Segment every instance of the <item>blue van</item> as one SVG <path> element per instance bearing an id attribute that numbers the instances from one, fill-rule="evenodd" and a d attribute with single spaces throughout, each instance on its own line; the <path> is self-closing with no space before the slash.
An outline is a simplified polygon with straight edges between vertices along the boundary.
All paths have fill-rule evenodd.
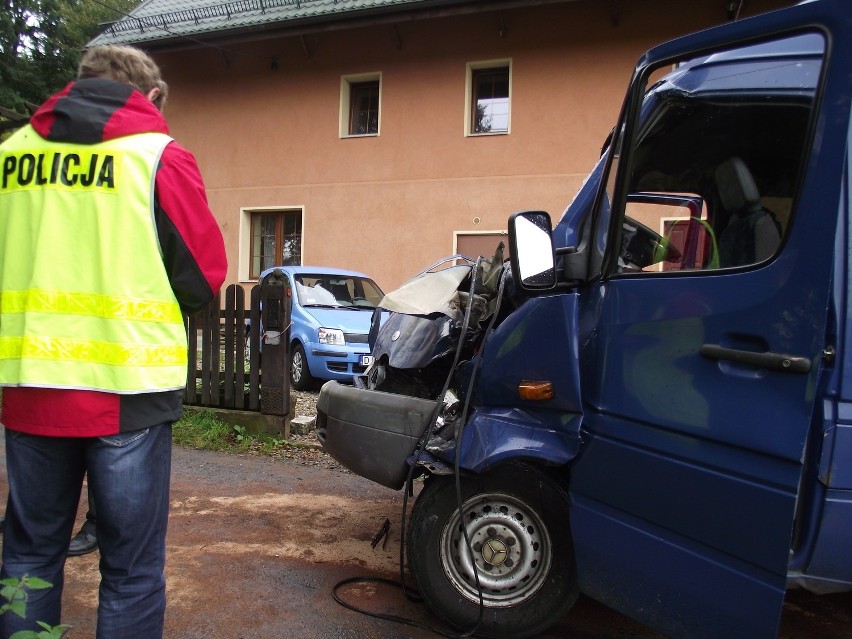
<path id="1" fill-rule="evenodd" d="M 824 593 L 852 591 L 852 365 L 844 340 L 852 335 L 852 226 L 852 128 L 852 21 L 847 0 L 816 0 L 670 41 L 647 52 L 639 61 L 604 153 L 553 230 L 547 212 L 518 213 L 509 218 L 510 268 L 498 253 L 470 264 L 455 290 L 438 292 L 465 312 L 451 317 L 432 299 L 425 314 L 391 313 L 376 333 L 373 364 L 355 387 L 326 383 L 318 400 L 318 428 L 326 450 L 353 471 L 391 488 L 413 490 L 412 478 L 425 478 L 410 515 L 407 564 L 426 602 L 455 627 L 491 637 L 535 636 L 568 612 L 580 592 L 674 637 L 775 637 L 788 588 Z M 417 336 L 418 368 L 408 368 L 400 345 Z"/>

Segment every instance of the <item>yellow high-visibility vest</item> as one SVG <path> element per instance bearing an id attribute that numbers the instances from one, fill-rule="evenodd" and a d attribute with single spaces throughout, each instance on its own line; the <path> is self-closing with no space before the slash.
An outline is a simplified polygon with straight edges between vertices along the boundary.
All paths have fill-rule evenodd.
<path id="1" fill-rule="evenodd" d="M 182 314 L 164 268 L 153 212 L 155 174 L 160 155 L 172 138 L 160 133 L 142 133 L 90 145 L 46 141 L 27 125 L 0 146 L 0 385 L 98 390 L 119 393 L 136 393 L 184 388 L 187 368 L 187 344 Z"/>

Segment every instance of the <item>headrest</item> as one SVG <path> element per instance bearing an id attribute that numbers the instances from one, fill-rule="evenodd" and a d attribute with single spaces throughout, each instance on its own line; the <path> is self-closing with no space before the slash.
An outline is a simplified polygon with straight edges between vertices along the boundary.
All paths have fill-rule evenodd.
<path id="1" fill-rule="evenodd" d="M 738 157 L 733 157 L 719 165 L 715 171 L 715 177 L 716 183 L 722 203 L 725 209 L 732 213 L 746 214 L 760 208 L 760 196 L 752 175 L 743 160 Z"/>
<path id="2" fill-rule="evenodd" d="M 349 291 L 348 287 L 344 284 L 331 284 L 329 290 L 339 299 L 349 299 Z"/>

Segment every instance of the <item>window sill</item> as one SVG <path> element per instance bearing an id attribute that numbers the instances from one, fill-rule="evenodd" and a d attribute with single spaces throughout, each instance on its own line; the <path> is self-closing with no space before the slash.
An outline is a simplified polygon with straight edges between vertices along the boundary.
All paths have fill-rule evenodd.
<path id="1" fill-rule="evenodd" d="M 501 136 L 505 136 L 509 135 L 509 131 L 495 131 L 491 132 L 470 133 L 466 134 L 466 137 L 484 137 Z"/>

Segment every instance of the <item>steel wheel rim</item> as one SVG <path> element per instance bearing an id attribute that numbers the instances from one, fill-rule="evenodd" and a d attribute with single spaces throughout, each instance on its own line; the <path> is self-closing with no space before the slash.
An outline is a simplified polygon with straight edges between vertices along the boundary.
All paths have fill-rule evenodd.
<path id="1" fill-rule="evenodd" d="M 455 589 L 469 601 L 479 604 L 479 594 L 473 570 L 473 562 L 477 566 L 483 601 L 486 606 L 499 608 L 515 606 L 527 600 L 540 589 L 548 575 L 552 559 L 552 546 L 548 531 L 539 516 L 522 501 L 504 494 L 489 494 L 475 497 L 467 501 L 463 507 L 471 548 L 470 552 L 464 552 L 465 541 L 458 510 L 443 530 L 441 536 L 441 561 L 445 574 Z"/>

